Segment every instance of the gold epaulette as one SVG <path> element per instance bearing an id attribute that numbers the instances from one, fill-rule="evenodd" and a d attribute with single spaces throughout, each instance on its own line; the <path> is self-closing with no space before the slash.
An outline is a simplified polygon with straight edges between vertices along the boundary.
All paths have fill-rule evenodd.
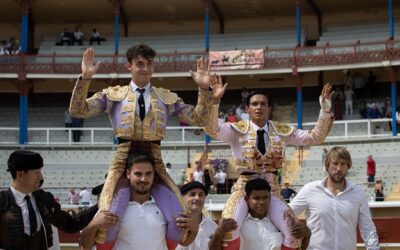
<path id="1" fill-rule="evenodd" d="M 178 101 L 178 97 L 176 93 L 174 93 L 167 89 L 155 87 L 153 87 L 153 89 L 156 94 L 164 104 L 169 105 L 170 105 L 177 102 Z"/>
<path id="2" fill-rule="evenodd" d="M 283 136 L 287 136 L 291 134 L 293 132 L 294 128 L 288 124 L 284 123 L 282 123 L 274 121 L 270 121 L 270 123 L 277 134 Z"/>
<path id="3" fill-rule="evenodd" d="M 234 129 L 240 133 L 244 134 L 245 133 L 249 130 L 250 124 L 249 120 L 243 120 L 233 123 L 231 123 L 231 125 Z"/>
<path id="4" fill-rule="evenodd" d="M 125 98 L 127 94 L 129 89 L 129 85 L 122 86 L 116 85 L 118 86 L 108 87 L 108 88 L 103 90 L 109 100 L 114 101 L 121 101 Z"/>

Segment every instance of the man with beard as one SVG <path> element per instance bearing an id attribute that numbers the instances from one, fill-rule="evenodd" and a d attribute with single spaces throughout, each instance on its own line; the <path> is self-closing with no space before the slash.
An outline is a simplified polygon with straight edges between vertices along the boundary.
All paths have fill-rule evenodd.
<path id="1" fill-rule="evenodd" d="M 359 226 L 361 237 L 365 243 L 366 249 L 371 250 L 379 249 L 378 237 L 375 226 L 372 220 L 368 204 L 368 199 L 366 193 L 360 188 L 348 180 L 346 176 L 352 165 L 351 156 L 345 147 L 334 147 L 326 154 L 325 167 L 329 175 L 322 180 L 312 182 L 307 184 L 303 187 L 292 201 L 290 205 L 295 214 L 299 215 L 302 211 L 306 210 L 306 218 L 307 224 L 312 233 L 308 250 L 323 249 L 356 249 L 357 238 L 356 237 L 356 227 Z"/>
<path id="2" fill-rule="evenodd" d="M 116 226 L 118 231 L 116 239 L 112 244 L 114 249 L 125 249 L 136 250 L 143 249 L 168 250 L 166 238 L 167 222 L 162 212 L 156 203 L 155 198 L 149 193 L 153 184 L 155 175 L 154 158 L 147 154 L 137 151 L 129 155 L 127 162 L 126 176 L 131 190 L 131 194 L 129 204 L 120 220 L 117 215 L 108 211 L 101 210 L 82 232 L 80 242 L 81 246 L 85 249 L 90 249 L 96 243 L 94 242 L 96 231 L 100 228 L 108 228 L 111 226 Z M 179 244 L 186 245 L 191 243 L 196 236 L 198 229 L 198 223 L 196 223 L 191 215 L 182 213 L 180 217 L 176 219 L 176 226 L 179 228 L 188 232 L 186 241 Z M 103 244 L 100 246 L 108 248 L 111 246 Z"/>

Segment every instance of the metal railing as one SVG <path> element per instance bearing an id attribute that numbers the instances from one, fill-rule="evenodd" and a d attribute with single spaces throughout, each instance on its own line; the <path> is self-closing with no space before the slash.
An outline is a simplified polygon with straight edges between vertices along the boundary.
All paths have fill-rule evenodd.
<path id="1" fill-rule="evenodd" d="M 41 128 L 28 128 L 28 136 L 29 140 L 28 145 L 105 145 L 113 146 L 116 142 L 113 135 L 114 132 L 112 128 L 76 128 L 45 127 Z M 327 141 L 332 141 L 352 139 L 387 138 L 393 138 L 391 131 L 386 130 L 391 120 L 389 117 L 382 119 L 374 119 L 352 120 L 335 121 L 330 133 L 327 138 Z M 202 128 L 198 127 L 178 127 L 167 127 L 166 137 L 162 142 L 163 145 L 184 145 L 205 144 L 205 135 Z M 0 144 L 11 145 L 19 144 L 19 128 L 13 127 L 0 127 Z M 73 142 L 73 131 L 83 131 L 80 142 Z M 312 129 L 316 122 L 302 124 L 304 129 Z M 221 143 L 221 141 L 211 139 L 211 143 Z"/>

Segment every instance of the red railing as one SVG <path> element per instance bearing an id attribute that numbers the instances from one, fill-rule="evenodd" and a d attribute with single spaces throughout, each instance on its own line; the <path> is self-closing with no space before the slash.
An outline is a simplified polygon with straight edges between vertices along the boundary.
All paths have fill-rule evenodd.
<path id="1" fill-rule="evenodd" d="M 400 41 L 391 40 L 366 43 L 360 43 L 345 45 L 295 48 L 277 49 L 266 49 L 264 69 L 292 68 L 293 66 L 302 67 L 324 66 L 376 62 L 400 60 Z M 41 74 L 45 73 L 56 74 L 76 74 L 80 73 L 80 65 L 81 55 L 66 55 L 53 53 L 52 55 L 38 55 L 0 56 L 0 73 L 18 73 L 20 78 L 24 78 L 25 74 L 30 73 L 34 73 Z M 204 52 L 180 53 L 176 52 L 168 54 L 159 54 L 155 60 L 155 71 L 163 73 L 166 72 L 186 72 L 196 67 L 196 62 L 199 57 L 207 55 Z M 96 59 L 103 61 L 98 73 L 126 73 L 126 60 L 124 56 L 109 55 L 96 55 Z"/>

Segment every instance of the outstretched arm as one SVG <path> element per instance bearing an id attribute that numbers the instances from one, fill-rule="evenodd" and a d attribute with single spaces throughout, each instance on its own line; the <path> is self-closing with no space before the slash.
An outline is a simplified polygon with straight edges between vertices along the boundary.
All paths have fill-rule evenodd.
<path id="1" fill-rule="evenodd" d="M 331 112 L 332 103 L 331 102 L 332 96 L 334 93 L 330 84 L 326 84 L 323 88 L 320 97 L 319 102 L 320 100 L 321 109 L 317 123 L 312 130 L 305 130 L 297 129 L 289 136 L 288 141 L 289 144 L 300 145 L 312 145 L 319 144 L 325 141 L 326 138 L 329 133 L 334 121 L 333 116 Z"/>
<path id="2" fill-rule="evenodd" d="M 91 48 L 84 51 L 81 65 L 82 73 L 80 77 L 77 81 L 73 90 L 69 109 L 71 116 L 79 118 L 91 117 L 99 114 L 105 110 L 106 106 L 106 99 L 104 93 L 100 92 L 96 93 L 92 97 L 87 99 L 87 96 L 89 89 L 91 79 L 98 69 L 100 65 L 100 60 L 94 65 L 94 57 L 95 53 L 93 49 Z"/>

